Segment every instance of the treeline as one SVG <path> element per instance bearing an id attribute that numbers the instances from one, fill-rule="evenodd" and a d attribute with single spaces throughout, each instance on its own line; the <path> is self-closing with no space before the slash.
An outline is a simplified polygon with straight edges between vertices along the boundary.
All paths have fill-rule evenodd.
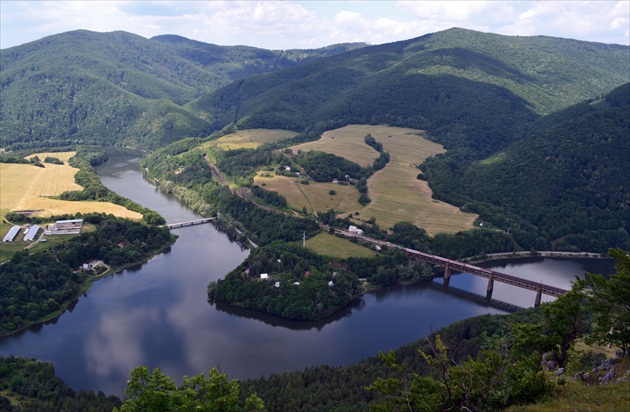
<path id="1" fill-rule="evenodd" d="M 18 403 L 13 405 L 9 398 L 0 395 L 0 410 L 8 412 L 55 412 L 59 411 L 78 412 L 111 412 L 114 408 L 119 407 L 122 403 L 120 399 L 113 395 L 107 396 L 101 391 L 97 393 L 82 391 L 76 392 L 66 384 L 55 374 L 55 370 L 52 364 L 25 358 L 17 358 L 13 356 L 0 357 L 0 393 L 11 396 Z"/>
<path id="2" fill-rule="evenodd" d="M 346 181 L 349 179 L 359 179 L 363 177 L 370 177 L 371 171 L 365 169 L 353 162 L 339 156 L 333 154 L 315 151 L 308 151 L 292 156 L 292 160 L 304 170 L 304 173 L 317 182 L 332 182 L 334 178 L 339 181 Z"/>
<path id="3" fill-rule="evenodd" d="M 589 375 L 583 382 L 592 385 L 605 380 L 609 370 L 599 367 L 606 355 L 596 345 L 576 351 L 575 346 L 579 339 L 588 343 L 610 344 L 621 349 L 612 364 L 624 360 L 630 347 L 630 317 L 622 308 L 627 305 L 627 294 L 630 290 L 630 254 L 621 250 L 610 250 L 616 262 L 616 273 L 606 280 L 600 275 L 589 274 L 558 300 L 530 309 L 508 315 L 485 315 L 463 320 L 431 334 L 428 338 L 408 344 L 396 350 L 343 367 L 318 366 L 295 372 L 276 374 L 243 382 L 242 387 L 245 393 L 257 392 L 269 410 L 346 411 L 369 411 L 417 410 L 428 411 L 461 410 L 502 410 L 511 405 L 522 405 L 555 396 L 570 374 L 577 377 Z M 618 380 L 620 394 L 628 384 L 623 378 Z M 580 400 L 574 399 L 574 404 L 579 410 Z"/>
<path id="4" fill-rule="evenodd" d="M 223 279 L 211 283 L 208 287 L 208 298 L 210 302 L 223 302 L 254 309 L 289 319 L 319 319 L 331 314 L 360 296 L 366 290 L 360 285 L 359 278 L 363 278 L 373 285 L 382 286 L 402 281 L 413 282 L 432 279 L 435 275 L 432 268 L 427 264 L 409 260 L 401 251 L 393 250 L 384 252 L 372 258 L 350 258 L 343 260 L 324 257 L 300 246 L 281 242 L 275 242 L 264 247 L 255 249 L 246 260 Z M 262 273 L 266 275 L 266 279 L 261 278 Z"/>
<path id="5" fill-rule="evenodd" d="M 514 240 L 508 233 L 492 229 L 486 229 L 478 228 L 473 230 L 458 232 L 454 234 L 440 233 L 431 238 L 425 230 L 416 226 L 412 223 L 407 221 L 395 223 L 390 233 L 380 227 L 375 223 L 364 223 L 357 226 L 364 231 L 366 236 L 385 241 L 398 245 L 427 253 L 433 254 L 452 259 L 460 259 L 484 255 L 488 253 L 511 252 L 515 250 Z M 357 225 L 349 217 L 341 218 L 337 217 L 333 209 L 326 212 L 320 212 L 317 217 L 325 224 L 339 228 L 347 229 L 349 225 Z"/>
<path id="6" fill-rule="evenodd" d="M 138 204 L 111 191 L 102 184 L 97 174 L 94 170 L 91 163 L 98 162 L 103 159 L 104 152 L 96 151 L 92 156 L 87 148 L 80 151 L 81 155 L 77 155 L 70 159 L 69 164 L 79 169 L 75 176 L 76 183 L 82 186 L 84 190 L 78 191 L 68 191 L 61 194 L 59 198 L 63 200 L 77 201 L 94 200 L 114 203 L 122 206 L 128 209 L 143 214 L 143 220 L 152 225 L 162 225 L 166 223 L 166 220 L 156 212 Z"/>
<path id="7" fill-rule="evenodd" d="M 628 141 L 630 110 L 630 83 L 612 91 L 601 101 L 585 102 L 546 117 L 534 124 L 524 139 L 505 150 L 481 161 L 463 150 L 454 150 L 427 160 L 421 167 L 433 190 L 435 198 L 460 206 L 462 210 L 479 213 L 483 219 L 495 227 L 510 233 L 522 248 L 529 249 L 551 249 L 569 251 L 589 251 L 604 252 L 610 247 L 628 248 L 630 244 L 630 204 L 627 198 L 630 170 L 626 165 L 630 152 Z"/>
<path id="8" fill-rule="evenodd" d="M 81 216 L 85 222 L 97 225 L 97 229 L 92 232 L 84 233 L 46 251 L 30 254 L 27 249 L 14 254 L 11 260 L 2 265 L 2 274 L 0 281 L 0 335 L 8 334 L 31 325 L 63 309 L 82 292 L 93 277 L 91 272 L 79 270 L 81 266 L 95 260 L 101 260 L 110 267 L 114 268 L 146 259 L 152 254 L 169 246 L 174 240 L 168 229 L 163 227 L 148 226 L 141 223 L 95 213 Z"/>
<path id="9" fill-rule="evenodd" d="M 243 231 L 242 236 L 250 239 L 260 246 L 270 243 L 275 240 L 292 241 L 300 240 L 305 232 L 307 237 L 311 237 L 319 231 L 319 226 L 314 221 L 260 208 L 256 205 L 237 196 L 227 188 L 218 184 L 213 178 L 209 167 L 196 149 L 182 154 L 175 159 L 160 152 L 148 156 L 143 161 L 142 165 L 149 168 L 151 175 L 159 181 L 160 187 L 166 188 L 186 202 L 192 201 L 196 210 L 203 210 L 206 215 L 227 214 L 240 224 Z M 173 173 L 176 169 L 180 173 Z"/>

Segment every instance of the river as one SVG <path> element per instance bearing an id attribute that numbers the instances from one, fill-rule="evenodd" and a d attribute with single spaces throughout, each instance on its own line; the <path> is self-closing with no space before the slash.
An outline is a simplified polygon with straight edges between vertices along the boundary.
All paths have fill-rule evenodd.
<path id="1" fill-rule="evenodd" d="M 185 375 L 194 375 L 216 368 L 233 378 L 246 379 L 323 364 L 344 365 L 409 343 L 453 322 L 476 315 L 506 313 L 502 309 L 444 290 L 438 283 L 398 286 L 366 295 L 330 318 L 313 322 L 286 321 L 254 311 L 206 303 L 206 287 L 209 281 L 221 278 L 245 259 L 249 252 L 230 240 L 209 223 L 173 230 L 179 237 L 168 253 L 160 254 L 147 262 L 98 281 L 58 319 L 0 340 L 0 354 L 27 356 L 55 363 L 57 374 L 75 389 L 100 390 L 108 394 L 121 395 L 131 370 L 139 365 L 157 368 L 178 381 Z M 200 217 L 174 199 L 164 194 L 145 181 L 138 169 L 138 158 L 100 166 L 98 171 L 104 184 L 119 194 L 157 211 L 171 223 Z M 493 263 L 486 266 L 508 273 L 526 272 L 536 280 L 554 280 L 554 285 L 568 288 L 574 275 L 587 271 L 611 273 L 612 262 L 590 259 L 538 259 L 522 265 L 523 260 Z M 533 291 L 530 299 L 524 291 L 495 283 L 494 297 L 521 306 L 533 306 Z M 464 274 L 452 277 L 450 285 L 485 295 L 485 280 Z"/>

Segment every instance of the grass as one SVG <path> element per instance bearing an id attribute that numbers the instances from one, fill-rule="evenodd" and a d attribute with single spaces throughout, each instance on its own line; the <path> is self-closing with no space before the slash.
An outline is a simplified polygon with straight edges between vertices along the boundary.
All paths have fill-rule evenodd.
<path id="1" fill-rule="evenodd" d="M 511 407 L 505 410 L 507 412 L 570 412 L 581 411 L 604 412 L 627 412 L 630 408 L 630 382 L 617 384 L 597 385 L 588 386 L 571 378 L 566 378 L 566 385 L 562 385 L 558 396 L 554 398 L 541 401 L 535 404 Z"/>
<path id="2" fill-rule="evenodd" d="M 307 240 L 306 245 L 307 248 L 321 255 L 344 259 L 351 257 L 372 257 L 377 253 L 373 250 L 352 242 L 344 238 L 337 237 L 328 233 L 321 233 L 316 236 Z"/>
<path id="3" fill-rule="evenodd" d="M 56 196 L 66 191 L 83 189 L 74 182 L 74 176 L 78 170 L 68 165 L 69 160 L 76 152 L 60 152 L 58 153 L 38 153 L 30 156 L 37 156 L 42 160 L 48 156 L 55 157 L 63 161 L 63 165 L 44 163 L 45 168 L 24 164 L 16 164 L 0 163 L 0 238 L 4 236 L 13 225 L 5 221 L 5 215 L 11 211 L 28 210 L 35 210 L 34 216 L 43 217 L 55 215 L 97 212 L 110 213 L 116 216 L 133 219 L 141 219 L 142 215 L 112 203 L 91 201 L 80 202 L 52 199 L 46 196 Z M 20 231 L 15 242 L 0 244 L 0 263 L 9 260 L 15 252 L 23 249 L 27 244 L 21 241 L 24 231 Z M 68 239 L 69 234 L 56 237 L 51 236 L 46 243 L 39 244 L 32 246 L 32 251 L 44 249 Z"/>
<path id="4" fill-rule="evenodd" d="M 220 138 L 203 144 L 198 148 L 202 149 L 214 146 L 217 146 L 225 150 L 230 150 L 243 148 L 250 149 L 254 149 L 265 143 L 271 143 L 294 137 L 297 132 L 275 129 L 244 129 L 231 134 L 223 136 Z"/>
<path id="5" fill-rule="evenodd" d="M 66 164 L 70 158 L 74 156 L 75 152 L 62 152 L 58 153 L 41 153 L 35 154 L 42 160 L 47 156 L 55 157 L 63 161 L 64 165 L 44 163 L 45 168 L 24 164 L 14 164 L 0 163 L 0 200 L 1 208 L 12 211 L 25 210 L 39 210 L 33 215 L 44 217 L 54 215 L 97 212 L 111 213 L 116 216 L 134 219 L 140 219 L 142 215 L 112 203 L 91 201 L 81 202 L 65 201 L 51 198 L 47 196 L 56 196 L 66 191 L 79 190 L 83 188 L 74 182 L 74 176 L 78 170 Z M 7 232 L 2 231 L 2 237 Z"/>
<path id="6" fill-rule="evenodd" d="M 378 130 L 383 131 L 390 129 L 386 126 L 350 125 L 341 128 L 325 132 L 319 140 L 298 145 L 291 148 L 295 154 L 299 151 L 306 152 L 311 150 L 331 153 L 356 163 L 363 167 L 371 165 L 375 159 L 379 156 L 378 152 L 364 142 L 364 138 L 367 134 L 371 134 L 376 137 L 373 133 Z"/>
<path id="7" fill-rule="evenodd" d="M 370 165 L 379 154 L 364 142 L 365 135 L 370 134 L 379 142 L 383 144 L 384 150 L 390 153 L 391 157 L 390 163 L 382 170 L 374 174 L 368 181 L 369 195 L 373 201 L 364 208 L 349 209 L 351 213 L 358 210 L 360 218 L 368 222 L 373 216 L 380 227 L 389 228 L 399 221 L 409 221 L 424 229 L 431 235 L 441 232 L 452 233 L 473 228 L 473 222 L 477 218 L 476 214 L 464 213 L 452 205 L 433 199 L 431 190 L 426 181 L 418 180 L 417 175 L 421 172 L 415 165 L 420 164 L 427 158 L 444 152 L 442 146 L 423 138 L 420 130 L 383 126 L 352 125 L 326 132 L 320 140 L 292 147 L 294 153 L 298 150 L 316 150 L 335 154 L 364 166 Z M 284 195 L 284 189 L 279 192 Z"/>
<path id="8" fill-rule="evenodd" d="M 355 187 L 341 185 L 330 183 L 323 183 L 311 182 L 307 185 L 298 183 L 298 179 L 285 176 L 277 176 L 265 177 L 265 172 L 261 172 L 255 178 L 254 182 L 267 190 L 275 191 L 283 195 L 287 200 L 287 204 L 289 207 L 299 211 L 305 206 L 310 213 L 324 212 L 330 209 L 334 209 L 337 213 L 342 214 L 361 207 L 358 201 L 358 192 Z M 329 194 L 331 190 L 335 190 L 336 194 L 332 195 Z"/>

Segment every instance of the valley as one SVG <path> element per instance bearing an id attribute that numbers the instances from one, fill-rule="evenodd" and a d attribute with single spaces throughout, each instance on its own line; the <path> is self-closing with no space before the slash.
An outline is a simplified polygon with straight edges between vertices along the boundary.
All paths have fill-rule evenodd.
<path id="1" fill-rule="evenodd" d="M 611 356 L 594 343 L 628 349 L 628 318 L 610 325 L 611 313 L 623 314 L 617 293 L 626 293 L 630 244 L 630 76 L 630 47 L 541 36 L 506 36 L 455 28 L 389 44 L 346 43 L 313 50 L 266 50 L 243 46 L 217 46 L 170 35 L 147 39 L 127 32 L 97 33 L 80 29 L 0 51 L 0 202 L 2 236 L 15 224 L 38 224 L 54 217 L 86 219 L 89 229 L 84 234 L 20 251 L 21 247 L 2 245 L 0 302 L 2 355 L 26 355 L 54 361 L 58 373 L 73 387 L 121 395 L 130 374 L 150 373 L 142 367 L 161 368 L 176 379 L 216 368 L 246 382 L 234 385 L 259 394 L 269 410 L 332 410 L 386 408 L 399 379 L 397 359 L 403 359 L 425 394 L 417 402 L 435 402 L 432 411 L 454 406 L 435 398 L 440 390 L 431 373 L 430 355 L 446 360 L 439 338 L 443 334 L 456 377 L 458 364 L 491 374 L 503 388 L 479 388 L 481 409 L 495 410 L 556 395 L 566 381 L 553 370 L 542 372 L 539 359 L 544 351 L 572 375 L 596 358 Z M 487 263 L 569 292 L 538 307 L 503 316 L 508 309 L 533 305 L 531 293 L 498 286 L 489 299 L 486 282 L 461 273 L 444 286 L 442 269 L 414 261 L 390 244 L 464 262 L 503 253 L 511 259 Z M 15 394 L 28 392 L 0 379 L 1 405 L 28 401 Z M 101 280 L 88 263 L 96 258 L 121 271 Z M 164 224 L 212 217 L 213 224 L 171 229 Z M 335 230 L 366 234 L 375 244 L 335 236 Z M 579 255 L 570 259 L 541 258 L 544 251 Z M 585 253 L 616 257 L 616 269 L 610 259 L 583 259 Z M 500 362 L 512 372 L 494 375 Z M 180 399 L 174 382 L 169 402 Z M 10 368 L 31 367 L 9 360 Z M 579 342 L 590 355 L 572 349 Z"/>

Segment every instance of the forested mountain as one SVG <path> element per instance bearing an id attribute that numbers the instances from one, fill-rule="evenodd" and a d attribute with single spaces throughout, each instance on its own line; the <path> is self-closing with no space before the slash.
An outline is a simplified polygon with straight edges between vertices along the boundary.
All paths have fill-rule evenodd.
<path id="1" fill-rule="evenodd" d="M 630 247 L 630 215 L 630 101 L 630 82 L 614 90 L 600 100 L 584 102 L 543 118 L 535 124 L 525 138 L 505 150 L 474 164 L 466 171 L 462 187 L 463 193 L 478 201 L 490 203 L 521 217 L 538 227 L 541 235 L 550 240 L 561 239 L 564 248 L 579 250 L 605 250 L 609 246 Z"/>
<path id="2" fill-rule="evenodd" d="M 541 116 L 606 92 L 628 81 L 630 74 L 627 46 L 609 45 L 546 37 L 513 37 L 482 33 L 461 29 L 451 29 L 414 39 L 360 49 L 319 60 L 281 71 L 244 79 L 200 98 L 185 106 L 218 129 L 232 122 L 242 128 L 259 127 L 299 130 L 315 128 L 317 132 L 350 123 L 386 124 L 424 129 L 448 149 L 469 148 L 477 155 L 487 155 L 520 138 L 527 125 Z"/>
<path id="3" fill-rule="evenodd" d="M 32 146 L 84 143 L 109 145 L 124 144 L 139 147 L 158 147 L 184 137 L 200 135 L 210 131 L 208 123 L 180 107 L 202 93 L 212 91 L 244 77 L 292 66 L 304 62 L 361 47 L 365 44 L 342 44 L 315 50 L 273 51 L 244 46 L 225 47 L 193 41 L 177 36 L 160 36 L 150 39 L 124 32 L 100 33 L 80 30 L 52 36 L 27 44 L 2 50 L 0 56 L 1 83 L 0 106 L 1 146 L 18 148 Z"/>

